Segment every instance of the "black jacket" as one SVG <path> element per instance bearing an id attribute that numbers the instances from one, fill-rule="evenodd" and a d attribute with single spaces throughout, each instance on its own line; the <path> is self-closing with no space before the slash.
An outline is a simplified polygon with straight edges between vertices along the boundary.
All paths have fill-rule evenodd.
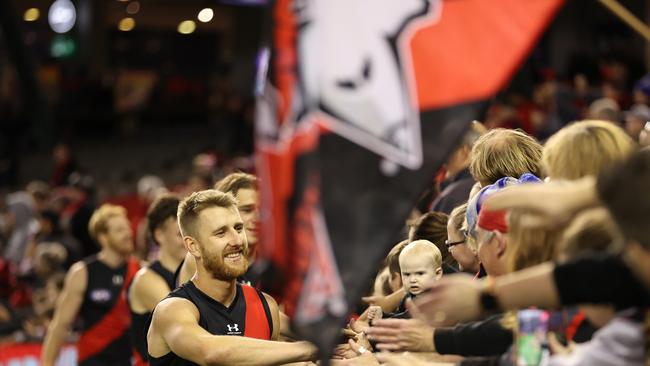
<path id="1" fill-rule="evenodd" d="M 513 335 L 512 330 L 503 328 L 501 321 L 503 315 L 499 314 L 480 321 L 462 324 L 446 328 L 436 328 L 434 335 L 434 343 L 437 352 L 441 354 L 451 354 L 465 356 L 496 356 L 505 353 L 513 343 Z"/>
<path id="2" fill-rule="evenodd" d="M 555 282 L 562 305 L 572 305 L 584 303 L 599 303 L 612 304 L 618 309 L 624 309 L 632 307 L 650 307 L 650 295 L 648 290 L 630 269 L 620 256 L 608 255 L 594 255 L 585 257 L 557 266 L 554 271 Z"/>

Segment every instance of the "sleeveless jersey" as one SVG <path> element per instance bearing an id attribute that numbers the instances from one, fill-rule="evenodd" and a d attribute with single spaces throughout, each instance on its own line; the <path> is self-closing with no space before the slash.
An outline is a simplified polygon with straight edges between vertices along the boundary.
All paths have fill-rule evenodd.
<path id="1" fill-rule="evenodd" d="M 191 301 L 197 308 L 200 314 L 199 325 L 213 335 L 223 335 L 242 336 L 266 340 L 270 340 L 273 332 L 272 318 L 268 304 L 263 294 L 250 286 L 237 284 L 235 298 L 230 306 L 226 307 L 198 289 L 193 282 L 189 281 L 169 294 L 167 298 L 179 297 Z M 149 355 L 150 366 L 192 366 L 197 364 L 181 358 L 171 351 L 166 355 L 156 358 Z"/>
<path id="2" fill-rule="evenodd" d="M 87 285 L 79 314 L 82 324 L 82 330 L 77 345 L 79 366 L 98 366 L 102 365 L 127 366 L 131 365 L 131 348 L 128 333 L 130 322 L 130 314 L 126 299 L 126 289 L 139 268 L 138 262 L 131 258 L 123 265 L 114 269 L 102 262 L 94 255 L 84 260 L 88 274 Z"/>
<path id="3" fill-rule="evenodd" d="M 147 341 L 146 336 L 148 328 L 146 327 L 148 319 L 151 317 L 152 312 L 147 312 L 139 314 L 131 311 L 131 325 L 130 329 L 131 343 L 133 347 L 133 353 L 135 364 L 134 366 L 144 366 L 148 365 L 147 360 Z M 150 269 L 162 278 L 163 278 L 169 288 L 173 290 L 175 288 L 174 283 L 174 273 L 164 268 L 160 262 L 161 261 L 155 261 L 148 267 Z"/>

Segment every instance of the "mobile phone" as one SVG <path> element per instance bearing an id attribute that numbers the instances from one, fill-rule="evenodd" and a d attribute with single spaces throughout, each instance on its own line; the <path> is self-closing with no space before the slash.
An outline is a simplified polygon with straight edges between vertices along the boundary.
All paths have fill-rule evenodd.
<path id="1" fill-rule="evenodd" d="M 520 310 L 517 314 L 516 351 L 516 366 L 538 366 L 550 355 L 547 339 L 547 335 L 549 320 L 549 313 L 545 311 L 536 309 Z"/>

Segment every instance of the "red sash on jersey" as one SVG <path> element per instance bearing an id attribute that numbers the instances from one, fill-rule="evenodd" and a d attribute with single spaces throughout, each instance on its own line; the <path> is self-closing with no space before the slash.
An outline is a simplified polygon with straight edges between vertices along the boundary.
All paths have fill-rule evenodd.
<path id="1" fill-rule="evenodd" d="M 145 360 L 143 360 L 138 351 L 134 348 L 133 347 L 132 351 L 134 363 L 134 366 L 149 366 L 149 363 Z"/>
<path id="2" fill-rule="evenodd" d="M 267 314 L 264 308 L 260 295 L 255 288 L 245 285 L 240 285 L 243 293 L 246 305 L 245 324 L 244 336 L 254 338 L 265 340 L 271 340 L 271 333 L 269 323 L 272 319 L 267 319 Z"/>
<path id="3" fill-rule="evenodd" d="M 78 362 L 81 362 L 93 356 L 104 349 L 119 337 L 124 336 L 130 325 L 130 312 L 126 298 L 126 291 L 128 287 L 139 268 L 139 264 L 137 260 L 131 258 L 127 262 L 127 267 L 125 277 L 119 297 L 109 312 L 96 324 L 81 334 L 77 343 L 78 355 Z"/>

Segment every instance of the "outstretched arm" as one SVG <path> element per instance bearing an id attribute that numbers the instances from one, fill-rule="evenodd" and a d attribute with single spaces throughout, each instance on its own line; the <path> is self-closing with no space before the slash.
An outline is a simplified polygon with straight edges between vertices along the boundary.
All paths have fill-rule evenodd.
<path id="1" fill-rule="evenodd" d="M 530 213 L 525 221 L 532 226 L 545 226 L 559 224 L 564 224 L 571 220 L 578 211 L 597 206 L 601 204 L 596 190 L 596 179 L 592 177 L 587 177 L 576 181 L 563 181 L 540 184 L 526 184 L 509 187 L 489 196 L 484 203 L 484 207 L 490 210 L 511 209 L 523 209 Z"/>
<path id="2" fill-rule="evenodd" d="M 79 262 L 72 266 L 66 276 L 64 287 L 59 297 L 54 315 L 46 336 L 43 347 L 42 356 L 42 366 L 53 366 L 57 358 L 66 336 L 77 314 L 82 303 L 85 290 L 87 286 L 87 271 L 84 263 Z"/>
<path id="3" fill-rule="evenodd" d="M 252 338 L 232 336 L 220 336 L 212 335 L 198 325 L 199 313 L 195 306 L 186 300 L 173 298 L 162 301 L 155 309 L 151 326 L 147 336 L 150 354 L 155 357 L 159 357 L 171 351 L 182 358 L 203 365 L 272 365 L 313 360 L 316 356 L 316 348 L 306 342 L 285 343 L 281 342 L 260 340 Z"/>
<path id="4" fill-rule="evenodd" d="M 386 296 L 371 296 L 363 297 L 362 301 L 370 305 L 380 306 L 385 313 L 389 313 L 393 312 L 398 308 L 401 301 L 405 297 L 405 292 L 403 288 L 401 288 L 396 291 Z M 360 317 L 360 319 L 365 321 L 367 317 L 367 308 Z"/>
<path id="5" fill-rule="evenodd" d="M 488 291 L 493 293 L 501 310 L 513 309 L 531 306 L 539 306 L 545 308 L 552 308 L 559 305 L 560 301 L 553 274 L 554 266 L 550 262 L 527 269 L 495 278 L 493 286 L 487 286 L 487 281 L 476 281 L 471 276 L 463 275 L 451 275 L 436 282 L 428 292 L 417 297 L 414 302 L 421 316 L 431 324 L 435 326 L 450 325 L 479 318 L 483 313 L 480 299 L 482 291 Z"/>

